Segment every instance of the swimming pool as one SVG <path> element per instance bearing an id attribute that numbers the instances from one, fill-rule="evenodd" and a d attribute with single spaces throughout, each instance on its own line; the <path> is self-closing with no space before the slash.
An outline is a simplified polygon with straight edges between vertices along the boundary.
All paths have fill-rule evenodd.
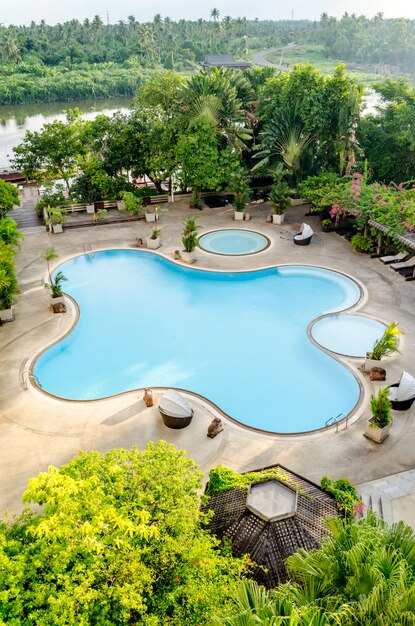
<path id="1" fill-rule="evenodd" d="M 204 396 L 231 417 L 251 427 L 279 433 L 303 432 L 323 427 L 330 417 L 352 411 L 359 397 L 359 385 L 351 371 L 313 344 L 307 335 L 307 328 L 311 321 L 326 312 L 343 310 L 360 299 L 360 289 L 354 281 L 335 272 L 318 268 L 293 266 L 238 273 L 220 273 L 186 268 L 148 252 L 129 250 L 111 250 L 76 257 L 60 265 L 58 269 L 67 277 L 66 290 L 79 304 L 80 317 L 72 332 L 40 355 L 34 366 L 34 373 L 45 391 L 61 398 L 76 400 L 92 400 L 143 387 L 172 387 L 185 389 Z"/>
<path id="2" fill-rule="evenodd" d="M 386 326 L 377 320 L 367 317 L 359 315 L 342 314 L 325 317 L 319 320 L 313 325 L 311 333 L 315 341 L 326 348 L 336 353 L 353 357 L 365 357 L 366 353 L 372 349 L 374 344 L 383 334 Z"/>
<path id="3" fill-rule="evenodd" d="M 232 256 L 247 255 L 256 253 L 266 249 L 270 244 L 270 240 L 265 236 L 252 230 L 234 229 L 223 229 L 214 231 L 201 235 L 198 241 L 199 246 L 204 250 L 211 253 Z"/>

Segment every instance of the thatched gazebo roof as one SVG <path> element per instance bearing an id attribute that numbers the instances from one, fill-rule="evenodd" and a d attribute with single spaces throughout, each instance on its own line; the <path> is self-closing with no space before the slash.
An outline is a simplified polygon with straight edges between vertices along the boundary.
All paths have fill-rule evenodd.
<path id="1" fill-rule="evenodd" d="M 287 481 L 277 480 L 253 482 L 250 488 L 233 488 L 227 491 L 211 493 L 204 510 L 213 510 L 214 514 L 208 526 L 209 530 L 219 538 L 230 538 L 232 542 L 232 553 L 239 557 L 246 554 L 260 567 L 254 568 L 253 577 L 268 588 L 273 588 L 288 578 L 284 563 L 286 559 L 300 548 L 315 549 L 319 547 L 323 538 L 329 534 L 325 525 L 325 518 L 339 515 L 335 500 L 318 486 L 278 464 L 257 471 L 279 469 L 287 477 Z M 255 490 L 260 483 L 267 487 L 261 498 L 266 512 L 260 510 L 262 506 L 251 505 L 252 485 Z M 269 483 L 275 482 L 275 495 L 271 494 L 273 487 Z M 275 500 L 275 507 L 270 501 Z"/>

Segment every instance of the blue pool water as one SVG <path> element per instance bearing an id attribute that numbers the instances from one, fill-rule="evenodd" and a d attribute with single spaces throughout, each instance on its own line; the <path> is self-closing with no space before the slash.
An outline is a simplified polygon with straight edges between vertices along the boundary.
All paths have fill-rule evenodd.
<path id="1" fill-rule="evenodd" d="M 359 385 L 349 370 L 313 344 L 307 336 L 306 329 L 311 321 L 323 313 L 348 308 L 360 298 L 360 290 L 354 282 L 338 273 L 316 268 L 294 266 L 242 273 L 213 273 L 182 267 L 153 254 L 140 251 L 112 250 L 74 258 L 58 267 L 67 278 L 66 290 L 80 306 L 80 319 L 72 332 L 41 355 L 35 364 L 34 372 L 45 391 L 62 398 L 79 400 L 96 399 L 138 388 L 157 386 L 183 388 L 205 396 L 233 418 L 255 428 L 282 433 L 306 431 L 322 427 L 329 418 L 352 410 L 359 397 Z"/>
<path id="2" fill-rule="evenodd" d="M 367 317 L 354 315 L 341 314 L 339 315 L 326 317 L 316 322 L 312 328 L 312 333 L 313 337 L 319 344 L 332 351 L 340 354 L 355 357 L 364 357 L 368 351 L 372 349 L 375 341 L 383 335 L 385 329 L 385 325 L 373 319 Z"/>
<path id="3" fill-rule="evenodd" d="M 269 246 L 269 240 L 265 236 L 253 231 L 238 229 L 222 229 L 224 230 L 213 231 L 199 237 L 199 246 L 206 251 L 224 255 L 244 255 L 258 252 Z"/>

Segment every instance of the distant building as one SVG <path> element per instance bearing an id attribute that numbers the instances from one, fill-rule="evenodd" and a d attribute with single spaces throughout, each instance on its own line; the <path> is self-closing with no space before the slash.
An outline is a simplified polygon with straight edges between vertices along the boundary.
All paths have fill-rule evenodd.
<path id="1" fill-rule="evenodd" d="M 215 67 L 219 69 L 223 67 L 243 70 L 247 69 L 253 65 L 248 62 L 235 60 L 233 55 L 228 54 L 224 55 L 206 55 L 205 60 L 199 64 L 203 68 Z"/>

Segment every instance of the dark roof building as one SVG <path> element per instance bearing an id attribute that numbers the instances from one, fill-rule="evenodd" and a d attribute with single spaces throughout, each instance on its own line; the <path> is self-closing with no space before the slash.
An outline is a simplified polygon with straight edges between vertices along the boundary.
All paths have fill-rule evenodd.
<path id="1" fill-rule="evenodd" d="M 205 509 L 215 512 L 207 528 L 220 539 L 227 537 L 232 540 L 232 550 L 235 557 L 249 554 L 252 561 L 261 567 L 254 568 L 253 576 L 258 583 L 271 589 L 287 579 L 285 560 L 300 548 L 311 549 L 319 548 L 323 538 L 329 534 L 325 524 L 325 518 L 339 515 L 335 500 L 315 484 L 277 464 L 264 469 L 278 468 L 287 478 L 287 482 L 277 479 L 271 479 L 251 483 L 248 488 L 233 488 L 224 492 L 213 492 Z"/>
<path id="2" fill-rule="evenodd" d="M 229 68 L 233 68 L 243 70 L 248 69 L 252 64 L 248 62 L 234 60 L 233 55 L 227 54 L 225 55 L 206 55 L 205 61 L 201 62 L 200 64 L 202 68 L 215 67 L 219 69 L 223 67 Z"/>

